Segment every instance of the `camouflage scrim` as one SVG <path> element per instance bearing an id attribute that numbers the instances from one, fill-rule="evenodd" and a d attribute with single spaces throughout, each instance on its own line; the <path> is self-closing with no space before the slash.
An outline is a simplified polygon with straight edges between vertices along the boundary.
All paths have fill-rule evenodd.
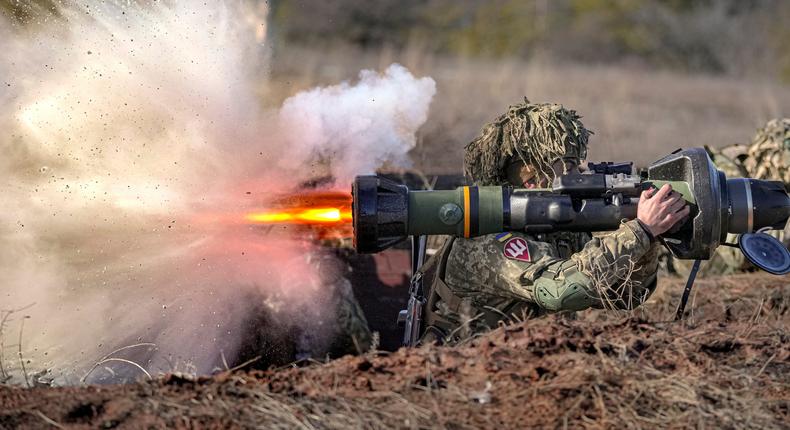
<path id="1" fill-rule="evenodd" d="M 749 177 L 747 170 L 743 165 L 743 161 L 748 155 L 748 147 L 740 144 L 732 144 L 721 149 L 717 149 L 706 146 L 705 148 L 717 169 L 723 171 L 728 178 L 736 178 Z"/>
<path id="2" fill-rule="evenodd" d="M 790 190 L 790 118 L 770 120 L 763 128 L 759 129 L 750 144 L 747 157 L 744 164 L 751 177 L 770 180 L 780 180 L 784 182 L 786 187 Z"/>
<path id="3" fill-rule="evenodd" d="M 534 167 L 549 178 L 553 178 L 552 164 L 559 158 L 574 158 L 581 160 L 586 159 L 588 139 L 592 132 L 586 129 L 575 111 L 566 109 L 560 104 L 532 104 L 526 98 L 524 103 L 511 106 L 507 112 L 483 128 L 482 134 L 466 146 L 464 159 L 465 173 L 478 185 L 507 185 L 506 168 L 510 163 L 519 160 Z"/>

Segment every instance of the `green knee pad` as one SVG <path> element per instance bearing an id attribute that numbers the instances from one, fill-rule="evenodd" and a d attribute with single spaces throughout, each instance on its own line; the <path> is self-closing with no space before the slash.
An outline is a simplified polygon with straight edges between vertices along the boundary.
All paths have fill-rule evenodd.
<path id="1" fill-rule="evenodd" d="M 560 277 L 553 277 L 542 276 L 535 281 L 535 290 L 536 300 L 540 306 L 550 311 L 576 311 L 589 308 L 596 303 L 596 298 L 589 293 L 587 286 L 591 284 L 588 277 L 573 269 L 574 270 L 568 270 Z"/>

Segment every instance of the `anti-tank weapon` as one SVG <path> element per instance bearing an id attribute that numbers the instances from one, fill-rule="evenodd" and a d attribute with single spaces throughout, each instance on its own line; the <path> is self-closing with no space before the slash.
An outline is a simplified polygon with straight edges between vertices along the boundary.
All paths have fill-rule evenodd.
<path id="1" fill-rule="evenodd" d="M 636 218 L 638 198 L 645 189 L 669 184 L 682 195 L 691 208 L 689 220 L 679 228 L 662 236 L 661 240 L 676 258 L 696 260 L 677 317 L 682 314 L 700 260 L 709 260 L 717 247 L 725 242 L 728 233 L 741 234 L 738 246 L 756 266 L 776 274 L 790 273 L 790 252 L 774 238 L 758 231 L 768 228 L 783 229 L 790 215 L 790 199 L 782 183 L 748 178 L 729 178 L 715 167 L 704 148 L 692 148 L 671 154 L 653 163 L 639 175 L 632 174 L 630 163 L 610 163 L 592 164 L 586 173 L 562 175 L 555 178 L 551 189 L 517 189 L 509 187 L 467 186 L 453 190 L 411 191 L 406 187 L 376 176 L 358 176 L 353 185 L 353 211 L 354 243 L 358 252 L 373 253 L 389 248 L 409 236 L 450 235 L 467 238 L 506 231 L 523 231 L 529 233 L 546 233 L 560 231 L 600 231 L 617 230 L 622 220 Z"/>
<path id="2" fill-rule="evenodd" d="M 506 231 L 524 231 L 530 233 L 544 233 L 560 231 L 599 231 L 616 230 L 623 219 L 635 219 L 639 195 L 644 189 L 669 183 L 691 206 L 690 220 L 677 231 L 663 236 L 665 243 L 675 257 L 683 259 L 709 259 L 729 233 L 750 233 L 766 227 L 783 228 L 790 214 L 790 198 L 781 182 L 742 178 L 728 178 L 714 166 L 704 149 L 694 148 L 672 154 L 655 162 L 641 176 L 618 172 L 570 174 L 556 177 L 551 189 L 518 189 L 496 186 L 466 186 L 454 190 L 410 191 L 406 187 L 376 176 L 358 176 L 353 185 L 353 211 L 354 243 L 359 253 L 374 253 L 389 248 L 409 236 L 438 234 L 471 237 Z"/>

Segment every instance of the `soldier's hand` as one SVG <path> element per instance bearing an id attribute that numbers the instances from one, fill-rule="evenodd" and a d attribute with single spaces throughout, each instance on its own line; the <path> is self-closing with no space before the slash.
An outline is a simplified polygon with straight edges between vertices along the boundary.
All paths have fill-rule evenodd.
<path id="1" fill-rule="evenodd" d="M 682 220 L 684 220 L 690 214 L 690 208 L 680 193 L 673 191 L 671 185 L 666 184 L 658 190 L 654 188 L 642 192 L 638 205 L 637 214 L 637 218 L 650 232 L 654 236 L 659 236 L 668 231 Z"/>

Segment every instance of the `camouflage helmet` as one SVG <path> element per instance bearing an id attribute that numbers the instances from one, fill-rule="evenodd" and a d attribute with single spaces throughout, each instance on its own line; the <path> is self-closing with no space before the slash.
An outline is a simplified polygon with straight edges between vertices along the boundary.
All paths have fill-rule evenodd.
<path id="1" fill-rule="evenodd" d="M 504 185 L 508 183 L 506 172 L 507 167 L 515 161 L 520 160 L 536 169 L 549 178 L 553 177 L 552 163 L 561 158 L 575 158 L 580 161 L 586 159 L 588 138 L 593 133 L 584 127 L 575 111 L 566 109 L 560 104 L 532 104 L 525 98 L 524 103 L 511 106 L 507 112 L 483 128 L 482 134 L 465 147 L 464 166 L 465 174 L 479 185 Z"/>
<path id="2" fill-rule="evenodd" d="M 748 149 L 748 156 L 745 162 L 745 166 L 750 176 L 759 179 L 778 180 L 784 182 L 786 187 L 790 187 L 790 118 L 771 119 L 765 126 L 759 129 L 753 138 Z"/>

